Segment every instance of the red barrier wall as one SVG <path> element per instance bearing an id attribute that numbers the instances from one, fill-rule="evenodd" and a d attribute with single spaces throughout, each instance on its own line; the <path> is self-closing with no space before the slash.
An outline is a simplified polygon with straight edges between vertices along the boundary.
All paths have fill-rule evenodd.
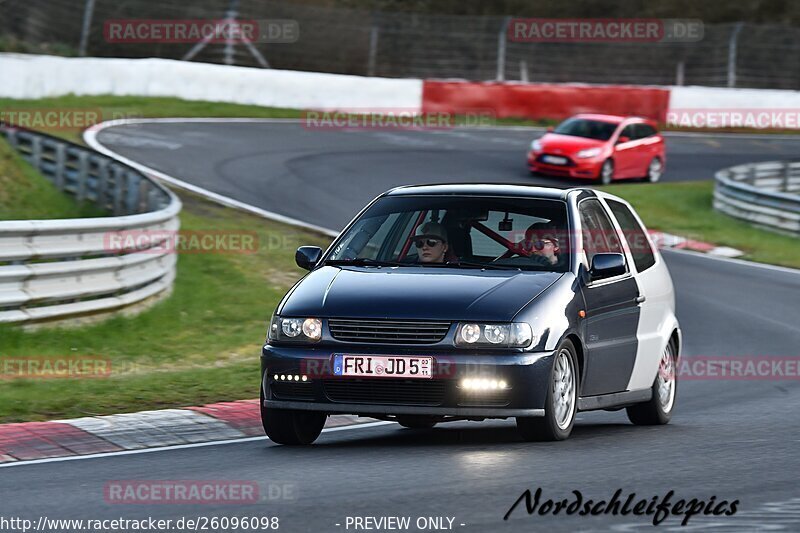
<path id="1" fill-rule="evenodd" d="M 436 112 L 462 114 L 491 111 L 498 118 L 516 117 L 535 119 L 563 119 L 578 113 L 601 113 L 643 116 L 664 122 L 669 103 L 669 89 L 622 86 L 603 86 L 452 81 L 426 81 L 423 86 L 423 112 Z"/>

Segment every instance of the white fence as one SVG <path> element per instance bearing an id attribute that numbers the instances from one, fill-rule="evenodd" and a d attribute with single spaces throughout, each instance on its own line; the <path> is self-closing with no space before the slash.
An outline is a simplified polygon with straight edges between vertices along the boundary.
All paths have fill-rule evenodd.
<path id="1" fill-rule="evenodd" d="M 147 247 L 120 251 L 110 244 L 115 231 L 147 231 L 170 232 L 178 230 L 181 204 L 177 197 L 165 188 L 141 173 L 94 151 L 44 134 L 0 126 L 0 131 L 17 151 L 60 189 L 80 201 L 90 202 L 116 216 L 83 219 L 0 221 L 0 322 L 18 322 L 29 323 L 59 320 L 118 310 L 138 303 L 171 289 L 176 270 L 176 256 L 165 246 L 158 246 L 164 239 L 151 241 Z"/>
<path id="2" fill-rule="evenodd" d="M 800 161 L 777 161 L 739 165 L 721 170 L 715 175 L 714 209 L 740 219 L 771 229 L 800 236 L 800 179 Z"/>
<path id="3" fill-rule="evenodd" d="M 175 97 L 187 100 L 221 102 L 298 109 L 389 109 L 419 110 L 422 102 L 422 81 L 418 79 L 395 79 L 280 70 L 268 70 L 157 59 L 71 58 L 14 54 L 0 54 L 0 70 L 3 74 L 3 82 L 0 86 L 0 97 L 27 99 L 54 97 L 68 94 L 161 97 Z"/>

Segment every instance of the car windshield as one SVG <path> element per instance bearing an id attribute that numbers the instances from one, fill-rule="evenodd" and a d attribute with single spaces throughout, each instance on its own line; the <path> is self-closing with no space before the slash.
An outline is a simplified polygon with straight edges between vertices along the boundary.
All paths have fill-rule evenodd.
<path id="1" fill-rule="evenodd" d="M 617 124 L 597 120 L 579 119 L 573 118 L 565 121 L 555 128 L 554 133 L 565 135 L 575 136 L 605 141 L 610 139 L 617 127 Z"/>
<path id="2" fill-rule="evenodd" d="M 570 246 L 566 243 L 567 225 L 566 205 L 563 201 L 529 198 L 458 196 L 388 196 L 380 199 L 369 208 L 340 239 L 326 260 L 326 264 L 351 264 L 361 266 L 408 266 L 531 270 L 564 272 L 568 270 Z"/>

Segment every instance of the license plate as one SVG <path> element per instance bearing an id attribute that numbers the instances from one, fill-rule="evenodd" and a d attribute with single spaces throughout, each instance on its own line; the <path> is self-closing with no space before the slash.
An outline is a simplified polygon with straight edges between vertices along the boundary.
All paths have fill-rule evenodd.
<path id="1" fill-rule="evenodd" d="M 363 355 L 354 355 L 342 354 L 334 356 L 333 375 L 342 376 L 369 377 L 397 377 L 419 379 L 432 379 L 433 357 L 422 357 Z"/>
<path id="2" fill-rule="evenodd" d="M 546 163 L 557 165 L 564 165 L 568 162 L 567 158 L 563 157 L 547 155 L 542 156 L 542 161 Z"/>

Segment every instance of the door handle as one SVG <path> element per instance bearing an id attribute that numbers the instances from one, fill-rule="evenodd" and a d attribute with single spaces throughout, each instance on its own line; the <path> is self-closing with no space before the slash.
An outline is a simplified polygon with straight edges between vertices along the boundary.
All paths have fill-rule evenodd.
<path id="1" fill-rule="evenodd" d="M 638 304 L 642 303 L 646 301 L 646 296 L 642 295 L 640 295 L 635 298 L 635 302 Z"/>

